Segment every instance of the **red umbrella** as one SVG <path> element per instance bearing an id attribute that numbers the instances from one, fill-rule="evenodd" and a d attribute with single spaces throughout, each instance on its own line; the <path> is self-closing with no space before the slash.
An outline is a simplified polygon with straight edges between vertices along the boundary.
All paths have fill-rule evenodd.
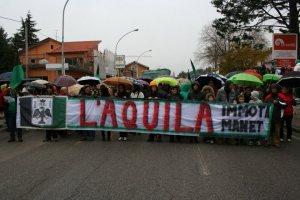
<path id="1" fill-rule="evenodd" d="M 77 82 L 73 77 L 66 75 L 62 76 L 60 76 L 55 80 L 54 84 L 59 87 L 69 87 L 74 85 L 78 83 Z"/>
<path id="2" fill-rule="evenodd" d="M 264 78 L 257 72 L 258 71 L 253 69 L 250 69 L 243 71 L 248 74 L 254 75 L 255 76 L 261 80 Z"/>

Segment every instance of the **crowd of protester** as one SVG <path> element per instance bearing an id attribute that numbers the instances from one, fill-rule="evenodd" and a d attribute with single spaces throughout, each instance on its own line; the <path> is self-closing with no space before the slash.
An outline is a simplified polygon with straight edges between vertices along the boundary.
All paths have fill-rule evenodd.
<path id="1" fill-rule="evenodd" d="M 237 144 L 244 143 L 251 145 L 255 144 L 273 145 L 279 147 L 281 142 L 285 141 L 284 130 L 284 123 L 287 130 L 286 141 L 291 142 L 292 138 L 292 130 L 293 108 L 295 102 L 293 92 L 290 88 L 282 87 L 282 88 L 275 84 L 267 84 L 262 87 L 248 87 L 238 86 L 227 81 L 221 88 L 217 88 L 213 81 L 209 81 L 205 86 L 198 82 L 193 82 L 189 91 L 186 97 L 181 94 L 179 86 L 170 86 L 167 84 L 160 84 L 147 87 L 138 85 L 134 85 L 131 89 L 120 83 L 117 87 L 111 87 L 105 84 L 93 85 L 84 85 L 81 89 L 79 94 L 75 95 L 77 97 L 98 97 L 126 99 L 130 98 L 151 99 L 162 99 L 180 101 L 204 101 L 212 103 L 217 102 L 237 104 L 250 103 L 261 103 L 265 102 L 274 104 L 274 109 L 272 119 L 270 136 L 268 140 L 250 139 L 246 140 L 242 139 L 218 138 L 208 137 L 203 138 L 204 142 L 208 143 L 223 142 L 233 142 Z M 12 90 L 6 85 L 1 85 L 0 98 L 0 109 L 4 112 L 5 122 L 10 133 L 10 138 L 8 142 L 12 142 L 16 141 L 22 142 L 22 129 L 17 129 L 16 124 L 16 98 L 19 94 L 20 96 L 29 95 L 62 95 L 75 96 L 68 93 L 68 88 L 64 87 L 59 88 L 53 85 L 49 84 L 46 88 L 42 89 L 24 87 L 19 89 L 18 93 Z M 58 141 L 58 136 L 63 137 L 68 135 L 67 131 L 47 130 L 44 142 L 53 141 Z M 75 132 L 81 135 L 81 140 L 91 141 L 95 139 L 97 131 L 87 130 Z M 149 134 L 147 140 L 151 142 L 155 141 L 162 142 L 162 135 L 156 134 Z M 101 131 L 102 141 L 111 141 L 111 131 Z M 187 139 L 182 136 L 164 136 L 169 138 L 169 142 L 179 142 Z M 128 139 L 128 132 L 119 132 L 119 136 L 118 140 L 125 141 Z M 188 141 L 198 143 L 200 138 L 198 137 L 188 137 Z"/>

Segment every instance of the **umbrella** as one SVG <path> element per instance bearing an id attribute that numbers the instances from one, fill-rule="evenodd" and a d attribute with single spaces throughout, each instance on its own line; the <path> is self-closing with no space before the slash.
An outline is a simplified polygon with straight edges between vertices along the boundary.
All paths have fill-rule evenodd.
<path id="1" fill-rule="evenodd" d="M 249 69 L 247 70 L 245 70 L 244 73 L 250 74 L 255 76 L 261 80 L 264 78 L 256 71 L 258 70 Z"/>
<path id="2" fill-rule="evenodd" d="M 3 81 L 10 81 L 12 76 L 12 72 L 4 72 L 6 73 L 1 73 L 0 76 L 0 80 Z"/>
<path id="3" fill-rule="evenodd" d="M 226 78 L 228 79 L 233 76 L 239 73 L 241 73 L 241 71 L 234 71 L 232 72 L 231 72 L 225 75 Z"/>
<path id="4" fill-rule="evenodd" d="M 215 74 L 217 75 L 225 82 L 226 82 L 228 78 L 220 74 Z"/>
<path id="5" fill-rule="evenodd" d="M 89 85 L 96 85 L 100 84 L 100 79 L 96 77 L 88 76 L 84 76 L 77 80 L 78 83 L 82 85 L 88 84 Z"/>
<path id="6" fill-rule="evenodd" d="M 281 76 L 274 74 L 265 74 L 263 77 L 263 82 L 278 82 L 276 81 L 280 80 Z"/>
<path id="7" fill-rule="evenodd" d="M 237 74 L 229 78 L 228 81 L 230 81 L 235 84 L 237 85 L 248 86 L 259 86 L 263 85 L 263 83 L 260 79 L 253 75 L 246 73 L 241 73 Z"/>
<path id="8" fill-rule="evenodd" d="M 218 88 L 221 88 L 224 83 L 224 82 L 221 77 L 214 73 L 208 73 L 210 74 L 201 75 L 197 78 L 196 79 L 196 80 L 201 86 L 208 85 L 209 81 L 213 81 L 215 86 Z"/>
<path id="9" fill-rule="evenodd" d="M 66 75 L 61 75 L 63 76 L 59 76 L 55 81 L 54 84 L 59 87 L 69 87 L 76 84 L 77 82 L 73 77 Z"/>
<path id="10" fill-rule="evenodd" d="M 300 72 L 296 71 L 290 71 L 292 72 L 288 72 L 283 76 L 282 77 L 277 83 L 281 86 L 289 87 L 292 88 L 296 88 L 300 87 Z"/>
<path id="11" fill-rule="evenodd" d="M 44 85 L 49 84 L 49 82 L 45 80 L 37 79 L 39 80 L 36 80 L 32 81 L 32 82 Z"/>
<path id="12" fill-rule="evenodd" d="M 70 96 L 75 96 L 79 95 L 80 91 L 84 86 L 79 84 L 75 84 L 75 85 L 68 87 L 68 92 Z"/>
<path id="13" fill-rule="evenodd" d="M 162 83 L 170 85 L 170 86 L 174 86 L 178 85 L 178 81 L 175 79 L 171 77 L 161 77 L 154 79 L 156 82 L 158 84 Z"/>
<path id="14" fill-rule="evenodd" d="M 139 79 L 135 81 L 139 82 L 144 86 L 149 86 L 149 83 L 146 81 Z"/>
<path id="15" fill-rule="evenodd" d="M 130 88 L 132 87 L 132 82 L 129 80 L 125 78 L 121 77 L 112 77 L 108 78 L 102 82 L 108 85 L 115 86 L 122 85 L 120 84 L 125 85 L 125 87 Z"/>
<path id="16" fill-rule="evenodd" d="M 37 89 L 42 90 L 42 89 L 46 89 L 46 86 L 42 84 L 34 82 L 27 82 L 22 85 L 27 86 Z"/>

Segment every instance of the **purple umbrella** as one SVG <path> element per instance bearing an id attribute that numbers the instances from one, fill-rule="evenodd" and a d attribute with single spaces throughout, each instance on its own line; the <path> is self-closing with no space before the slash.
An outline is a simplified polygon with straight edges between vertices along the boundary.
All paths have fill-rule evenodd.
<path id="1" fill-rule="evenodd" d="M 140 83 L 145 86 L 149 86 L 149 83 L 143 80 L 139 79 L 138 80 L 134 80 Z"/>
<path id="2" fill-rule="evenodd" d="M 66 75 L 62 76 L 60 76 L 55 80 L 54 84 L 59 87 L 69 87 L 75 85 L 77 82 L 73 77 Z"/>

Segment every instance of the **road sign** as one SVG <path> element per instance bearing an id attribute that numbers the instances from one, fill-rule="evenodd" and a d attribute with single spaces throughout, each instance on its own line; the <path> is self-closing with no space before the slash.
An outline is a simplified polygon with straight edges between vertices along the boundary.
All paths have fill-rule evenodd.
<path id="1" fill-rule="evenodd" d="M 278 67 L 294 68 L 297 58 L 297 34 L 274 34 L 273 37 L 273 49 L 272 56 L 274 60 L 275 58 Z"/>
<path id="2" fill-rule="evenodd" d="M 125 60 L 125 55 L 115 55 L 115 68 L 119 68 L 120 69 L 125 68 L 126 63 Z"/>

